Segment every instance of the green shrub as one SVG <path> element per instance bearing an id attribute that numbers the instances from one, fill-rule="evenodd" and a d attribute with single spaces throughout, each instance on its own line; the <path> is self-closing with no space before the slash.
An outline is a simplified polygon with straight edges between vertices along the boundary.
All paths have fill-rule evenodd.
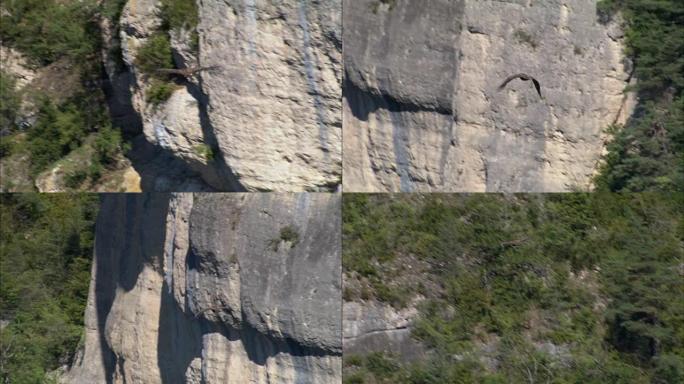
<path id="1" fill-rule="evenodd" d="M 91 163 L 88 168 L 88 176 L 92 179 L 90 180 L 96 181 L 100 179 L 102 177 L 104 169 L 103 165 L 99 162 L 91 162 Z"/>
<path id="2" fill-rule="evenodd" d="M 11 155 L 13 150 L 14 145 L 13 144 L 10 138 L 2 136 L 0 136 L 0 159 Z"/>
<path id="3" fill-rule="evenodd" d="M 84 116 L 72 103 L 58 109 L 49 99 L 44 99 L 40 103 L 37 122 L 28 132 L 28 146 L 31 162 L 31 168 L 34 173 L 41 171 L 54 162 L 80 146 L 89 129 Z"/>
<path id="4" fill-rule="evenodd" d="M 126 4 L 127 0 L 106 0 L 102 2 L 101 11 L 103 16 L 108 18 L 115 23 L 119 23 L 120 16 Z"/>
<path id="5" fill-rule="evenodd" d="M 88 176 L 87 172 L 81 168 L 76 168 L 78 169 L 73 170 L 69 173 L 65 175 L 65 186 L 71 189 L 76 189 L 81 186 Z"/>
<path id="6" fill-rule="evenodd" d="M 684 360 L 681 355 L 667 354 L 655 358 L 655 373 L 653 382 L 657 384 L 676 383 L 684 382 Z"/>
<path id="7" fill-rule="evenodd" d="M 128 146 L 124 145 L 122 138 L 121 132 L 108 126 L 105 126 L 99 130 L 93 144 L 96 156 L 94 160 L 95 162 L 104 166 L 108 166 L 114 164 L 118 156 L 128 149 Z"/>
<path id="8" fill-rule="evenodd" d="M 196 146 L 195 145 L 194 149 L 197 154 L 205 158 L 206 160 L 211 161 L 215 159 L 215 150 L 211 147 L 205 144 L 200 144 Z"/>
<path id="9" fill-rule="evenodd" d="M 195 28 L 198 22 L 198 10 L 195 0 L 162 0 L 162 13 L 161 15 L 167 30 L 181 29 L 181 28 L 190 30 Z"/>
<path id="10" fill-rule="evenodd" d="M 605 163 L 596 179 L 597 189 L 624 192 L 636 192 L 648 190 L 675 191 L 684 188 L 684 95 L 675 100 L 665 108 L 648 102 L 639 108 L 642 114 L 628 123 L 623 130 L 617 131 L 614 139 L 608 146 L 608 154 L 605 158 Z"/>
<path id="11" fill-rule="evenodd" d="M 174 84 L 153 79 L 151 83 L 149 88 L 146 93 L 146 100 L 154 106 L 156 106 L 165 102 L 171 97 L 176 88 Z"/>
<path id="12" fill-rule="evenodd" d="M 284 227 L 280 229 L 279 237 L 275 239 L 271 239 L 269 242 L 274 252 L 278 251 L 279 245 L 283 242 L 289 243 L 291 247 L 295 247 L 299 242 L 300 236 L 296 228 L 292 224 Z"/>
<path id="13" fill-rule="evenodd" d="M 96 52 L 99 44 L 99 35 L 94 15 L 97 11 L 97 2 L 93 0 L 77 1 L 37 0 L 14 0 L 2 2 L 3 11 L 0 17 L 0 37 L 4 43 L 21 51 L 36 63 L 42 65 L 51 63 L 63 57 L 67 57 L 77 63 L 88 58 Z"/>
<path id="14" fill-rule="evenodd" d="M 396 5 L 396 0 L 378 0 L 372 4 L 371 7 L 372 12 L 375 14 L 379 11 L 380 5 L 388 5 L 388 8 L 390 11 L 393 10 Z"/>
<path id="15" fill-rule="evenodd" d="M 136 66 L 144 73 L 149 76 L 155 76 L 159 77 L 156 72 L 160 69 L 174 68 L 170 39 L 166 33 L 160 32 L 150 37 L 138 50 L 136 58 Z"/>

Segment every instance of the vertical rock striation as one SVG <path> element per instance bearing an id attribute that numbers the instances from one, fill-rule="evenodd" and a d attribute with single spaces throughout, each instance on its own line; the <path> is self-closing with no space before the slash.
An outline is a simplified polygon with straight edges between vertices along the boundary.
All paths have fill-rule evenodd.
<path id="1" fill-rule="evenodd" d="M 635 102 L 622 93 L 631 80 L 630 64 L 623 54 L 622 34 L 617 23 L 602 24 L 597 15 L 595 0 L 504 1 L 434 0 L 426 7 L 413 0 L 380 1 L 376 0 L 348 0 L 344 5 L 345 45 L 344 121 L 345 165 L 345 191 L 506 191 L 547 192 L 589 188 L 607 140 L 604 130 L 613 123 L 625 122 Z M 501 91 L 497 89 L 507 76 L 521 72 L 528 73 L 540 81 L 544 98 L 540 99 L 530 82 L 514 81 Z"/>
<path id="2" fill-rule="evenodd" d="M 211 0 L 197 1 L 199 19 L 197 43 L 188 30 L 171 31 L 171 42 L 176 68 L 191 68 L 197 66 L 214 68 L 179 80 L 169 101 L 153 105 L 147 100 L 152 81 L 135 66 L 138 49 L 161 27 L 160 0 L 130 0 L 124 9 L 120 22 L 120 43 L 123 60 L 131 76 L 128 84 L 119 84 L 112 100 L 127 98 L 140 118 L 145 140 L 159 151 L 181 161 L 213 189 L 224 191 L 314 191 L 335 189 L 341 182 L 341 44 L 341 0 L 288 0 L 275 3 L 252 0 Z M 157 190 L 186 190 L 187 183 L 165 180 L 151 185 Z"/>
<path id="3" fill-rule="evenodd" d="M 62 382 L 73 383 L 338 383 L 341 375 L 340 209 L 340 197 L 329 194 L 178 194 L 172 195 L 104 195 L 97 225 L 95 260 L 86 317 L 85 347 Z"/>

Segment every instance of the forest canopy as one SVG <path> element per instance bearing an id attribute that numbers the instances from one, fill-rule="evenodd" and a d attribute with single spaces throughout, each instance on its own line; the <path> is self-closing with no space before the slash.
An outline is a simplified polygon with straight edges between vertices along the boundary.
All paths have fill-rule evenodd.
<path id="1" fill-rule="evenodd" d="M 519 195 L 345 195 L 343 199 L 343 264 L 346 273 L 344 295 L 346 301 L 378 300 L 399 309 L 415 304 L 420 314 L 411 335 L 433 351 L 424 361 L 402 364 L 396 356 L 379 353 L 345 357 L 345 383 L 498 383 L 523 382 L 578 383 L 672 383 L 684 381 L 684 270 L 684 194 L 645 193 L 635 194 L 595 194 Z M 418 297 L 425 298 L 418 305 L 413 301 Z"/>
<path id="2" fill-rule="evenodd" d="M 684 0 L 601 0 L 599 4 L 599 13 L 605 18 L 615 17 L 619 11 L 626 21 L 626 53 L 634 62 L 634 74 L 637 80 L 637 91 L 639 102 L 636 111 L 624 127 L 610 127 L 615 136 L 613 142 L 609 144 L 605 163 L 596 181 L 598 189 L 612 191 L 642 191 L 647 190 L 680 191 L 684 189 Z"/>
<path id="3" fill-rule="evenodd" d="M 3 383 L 28 384 L 49 382 L 48 372 L 70 363 L 83 335 L 83 318 L 87 299 L 94 239 L 94 224 L 98 206 L 97 195 L 75 194 L 4 194 L 0 194 L 0 319 L 2 326 L 0 333 L 0 378 Z"/>

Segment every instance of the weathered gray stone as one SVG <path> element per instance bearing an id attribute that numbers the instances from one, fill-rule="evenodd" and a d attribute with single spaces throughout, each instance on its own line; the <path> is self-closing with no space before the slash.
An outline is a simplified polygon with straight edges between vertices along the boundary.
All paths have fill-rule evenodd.
<path id="1" fill-rule="evenodd" d="M 335 189 L 341 182 L 341 0 L 288 0 L 274 3 L 251 0 L 198 0 L 199 24 L 197 28 L 199 40 L 198 50 L 192 48 L 192 34 L 187 31 L 172 31 L 170 36 L 175 63 L 180 68 L 200 66 L 215 69 L 200 72 L 184 80 L 169 101 L 152 106 L 147 100 L 151 82 L 136 66 L 137 51 L 160 27 L 159 0 L 131 1 L 125 7 L 120 24 L 123 59 L 134 79 L 128 88 L 117 93 L 129 93 L 131 104 L 140 116 L 145 138 L 164 153 L 180 159 L 214 189 L 221 191 L 314 191 Z M 211 148 L 213 156 L 210 162 L 187 147 L 189 142 Z M 169 185 L 167 191 L 182 191 L 181 185 Z M 196 102 L 177 102 L 193 97 Z"/>
<path id="2" fill-rule="evenodd" d="M 631 66 L 624 56 L 621 29 L 618 20 L 604 26 L 598 19 L 595 0 L 504 1 L 484 0 L 431 1 L 429 7 L 417 0 L 397 0 L 384 5 L 376 0 L 349 0 L 344 3 L 345 71 L 347 76 L 344 86 L 344 191 L 497 191 L 548 192 L 591 188 L 591 180 L 609 138 L 604 131 L 611 124 L 625 121 L 634 106 L 633 98 L 622 93 L 631 78 Z M 507 76 L 521 72 L 528 73 L 540 81 L 544 98 L 540 99 L 531 83 L 515 80 L 500 92 L 497 88 Z"/>
<path id="3" fill-rule="evenodd" d="M 344 353 L 349 355 L 358 354 L 367 354 L 371 352 L 384 352 L 396 356 L 405 361 L 414 362 L 424 357 L 428 350 L 421 343 L 411 336 L 412 327 L 417 318 L 418 312 L 414 304 L 407 308 L 400 310 L 395 309 L 388 305 L 374 301 L 344 302 L 343 311 L 343 331 Z"/>
<path id="4" fill-rule="evenodd" d="M 142 194 L 142 195 L 104 195 L 97 225 L 95 261 L 86 316 L 86 336 L 84 350 L 62 381 L 66 383 L 334 383 L 341 381 L 340 252 L 340 197 L 332 194 Z M 298 236 L 281 239 L 282 228 L 293 228 Z"/>

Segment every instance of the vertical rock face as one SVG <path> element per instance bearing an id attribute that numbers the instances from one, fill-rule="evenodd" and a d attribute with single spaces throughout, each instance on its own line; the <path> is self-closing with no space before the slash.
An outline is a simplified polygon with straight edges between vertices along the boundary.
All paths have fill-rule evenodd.
<path id="1" fill-rule="evenodd" d="M 153 195 L 104 195 L 97 226 L 96 253 L 86 318 L 85 348 L 62 381 L 69 383 L 338 383 L 341 379 L 341 373 L 340 208 L 339 196 L 327 194 L 199 194 Z"/>
<path id="2" fill-rule="evenodd" d="M 273 190 L 312 190 L 329 188 L 339 183 L 341 178 L 341 47 L 341 0 L 288 0 L 276 2 L 252 0 L 216 0 L 200 2 L 200 62 L 204 65 L 219 65 L 221 70 L 205 72 L 202 76 L 202 87 L 208 96 L 208 113 L 224 158 L 248 189 Z"/>
<path id="3" fill-rule="evenodd" d="M 625 97 L 623 91 L 630 81 L 631 68 L 623 55 L 622 35 L 618 24 L 600 23 L 594 0 L 505 1 L 435 0 L 426 7 L 413 0 L 380 1 L 374 0 L 350 1 L 344 3 L 345 57 L 344 111 L 345 129 L 344 188 L 348 191 L 560 191 L 589 187 L 607 139 L 602 131 L 611 124 L 625 120 L 633 107 L 633 100 Z M 530 81 L 513 80 L 503 91 L 497 88 L 508 76 L 523 72 L 540 80 L 543 98 L 539 96 Z"/>
<path id="4" fill-rule="evenodd" d="M 127 3 L 120 21 L 120 38 L 123 61 L 133 75 L 128 85 L 120 84 L 116 95 L 127 94 L 142 123 L 145 139 L 160 151 L 182 161 L 213 189 L 227 191 L 275 190 L 280 191 L 313 191 L 334 189 L 341 181 L 341 0 L 288 0 L 274 3 L 254 0 L 211 0 L 197 1 L 199 17 L 197 45 L 188 31 L 171 31 L 171 42 L 175 63 L 178 68 L 213 67 L 188 77 L 177 87 L 168 101 L 153 106 L 148 100 L 151 82 L 136 66 L 137 51 L 161 26 L 159 0 L 132 0 Z M 183 190 L 184 186 L 163 181 L 154 187 L 158 190 Z"/>

